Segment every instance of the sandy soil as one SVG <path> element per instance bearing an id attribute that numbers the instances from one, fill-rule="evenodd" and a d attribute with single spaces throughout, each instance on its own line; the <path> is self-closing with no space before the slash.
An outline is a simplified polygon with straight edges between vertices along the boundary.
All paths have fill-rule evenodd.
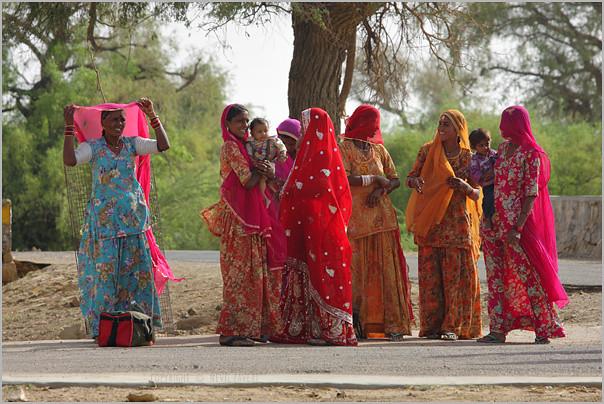
<path id="1" fill-rule="evenodd" d="M 63 327 L 83 324 L 78 305 L 78 291 L 75 264 L 55 264 L 39 270 L 29 272 L 22 278 L 4 286 L 2 300 L 3 308 L 2 317 L 3 341 L 58 339 Z M 183 282 L 171 284 L 170 291 L 174 321 L 188 320 L 181 323 L 181 328 L 194 327 L 191 329 L 176 329 L 176 335 L 194 335 L 214 333 L 221 303 L 222 283 L 217 264 L 175 263 L 171 264 L 175 273 L 186 278 Z M 571 302 L 559 314 L 567 326 L 601 326 L 601 288 L 589 288 L 568 290 Z M 417 284 L 412 284 L 412 299 L 415 314 L 418 315 L 418 291 Z M 483 304 L 483 324 L 488 325 L 486 304 Z M 482 285 L 483 303 L 486 292 L 486 285 Z"/>
<path id="2" fill-rule="evenodd" d="M 403 402 L 459 401 L 472 402 L 486 401 L 493 402 L 601 402 L 601 389 L 594 387 L 560 387 L 554 386 L 502 387 L 467 386 L 459 387 L 432 387 L 426 386 L 396 389 L 368 390 L 325 388 L 288 387 L 244 388 L 222 388 L 204 387 L 158 388 L 136 389 L 105 387 L 89 387 L 55 388 L 27 386 L 3 386 L 3 397 L 6 399 L 22 390 L 26 400 L 51 402 L 66 401 L 79 401 L 110 402 L 129 401 L 128 397 L 134 395 L 155 401 L 171 402 L 194 402 L 253 401 L 274 402 L 278 401 L 313 402 L 329 401 L 334 402 L 386 402 L 390 401 Z"/>

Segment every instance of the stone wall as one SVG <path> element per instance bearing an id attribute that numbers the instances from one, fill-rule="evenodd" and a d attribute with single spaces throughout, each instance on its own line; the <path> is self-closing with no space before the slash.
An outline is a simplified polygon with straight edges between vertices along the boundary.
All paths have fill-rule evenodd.
<path id="1" fill-rule="evenodd" d="M 556 236 L 559 258 L 602 259 L 602 196 L 551 196 L 551 200 L 556 221 Z"/>

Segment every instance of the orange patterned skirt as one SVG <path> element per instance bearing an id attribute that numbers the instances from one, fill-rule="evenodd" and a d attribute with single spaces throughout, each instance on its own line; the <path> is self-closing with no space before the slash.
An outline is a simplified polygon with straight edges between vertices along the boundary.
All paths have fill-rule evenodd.
<path id="1" fill-rule="evenodd" d="M 453 332 L 461 339 L 469 339 L 481 336 L 482 330 L 480 295 L 480 287 L 476 263 L 472 257 L 471 248 L 441 247 L 420 246 L 418 253 L 419 296 L 420 318 L 420 337 L 449 332 Z"/>
<path id="2" fill-rule="evenodd" d="M 359 313 L 359 318 L 364 337 L 383 337 L 392 333 L 407 335 L 411 335 L 411 324 L 413 317 L 410 301 L 410 286 L 408 278 L 406 262 L 400 244 L 398 231 L 387 231 L 350 241 L 354 252 L 352 254 L 353 310 Z"/>
<path id="3" fill-rule="evenodd" d="M 226 207 L 220 214 L 219 222 L 221 226 L 220 265 L 223 282 L 223 302 L 216 333 L 226 336 L 243 336 L 255 338 L 262 336 L 271 336 L 282 332 L 283 324 L 279 305 L 282 270 L 269 270 L 267 262 L 267 248 L 265 239 L 255 234 L 247 234 L 230 210 Z"/>

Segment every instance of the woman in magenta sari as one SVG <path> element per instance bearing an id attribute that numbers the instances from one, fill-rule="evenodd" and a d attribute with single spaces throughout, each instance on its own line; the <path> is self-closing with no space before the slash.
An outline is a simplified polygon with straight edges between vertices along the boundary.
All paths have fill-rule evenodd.
<path id="1" fill-rule="evenodd" d="M 487 270 L 489 292 L 488 305 L 490 324 L 490 333 L 477 341 L 489 343 L 504 343 L 508 332 L 515 329 L 533 330 L 536 334 L 535 343 L 547 344 L 550 338 L 565 337 L 564 330 L 554 307 L 554 302 L 560 309 L 568 303 L 568 298 L 558 276 L 558 266 L 553 212 L 547 186 L 550 176 L 550 162 L 545 152 L 536 142 L 532 133 L 528 111 L 523 106 L 512 106 L 503 111 L 500 126 L 501 135 L 506 141 L 499 146 L 499 157 L 495 165 L 495 210 L 491 229 L 482 228 L 483 248 Z"/>
<path id="2" fill-rule="evenodd" d="M 281 281 L 281 272 L 285 259 L 285 236 L 278 220 L 275 203 L 266 206 L 258 184 L 261 175 L 271 180 L 275 175 L 271 164 L 262 160 L 254 164 L 244 148 L 244 143 L 248 137 L 248 110 L 240 104 L 232 104 L 224 109 L 221 120 L 223 143 L 220 156 L 220 174 L 223 181 L 220 190 L 221 196 L 220 201 L 200 213 L 212 233 L 221 238 L 220 263 L 223 282 L 223 303 L 217 329 L 220 344 L 231 346 L 253 346 L 254 340 L 265 341 L 269 336 L 282 332 L 282 322 L 279 304 Z M 267 187 L 266 196 L 273 200 Z"/>

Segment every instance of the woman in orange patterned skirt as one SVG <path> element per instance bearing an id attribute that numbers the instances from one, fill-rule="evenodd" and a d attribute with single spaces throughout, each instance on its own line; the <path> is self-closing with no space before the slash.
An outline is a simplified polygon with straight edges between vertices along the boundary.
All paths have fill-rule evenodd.
<path id="1" fill-rule="evenodd" d="M 396 213 L 388 194 L 401 185 L 393 162 L 383 143 L 380 127 L 380 113 L 376 108 L 369 105 L 360 105 L 347 121 L 345 133 L 341 136 L 344 140 L 340 145 L 344 167 L 350 184 L 353 202 L 353 208 L 347 234 L 352 246 L 353 314 L 358 315 L 357 328 L 357 338 L 383 338 L 387 336 L 392 340 L 401 340 L 404 335 L 411 335 L 411 322 L 413 318 L 410 297 L 410 287 L 406 262 L 400 242 L 400 232 Z"/>
<path id="2" fill-rule="evenodd" d="M 218 203 L 202 211 L 201 215 L 214 235 L 221 237 L 220 262 L 223 284 L 223 302 L 217 329 L 220 344 L 231 346 L 253 346 L 255 340 L 266 342 L 269 336 L 280 333 L 283 327 L 279 305 L 281 281 L 281 272 L 285 259 L 285 235 L 279 223 L 275 203 L 266 206 L 257 184 L 261 175 L 270 179 L 274 177 L 274 170 L 269 163 L 261 161 L 254 164 L 245 151 L 243 144 L 248 137 L 248 111 L 242 105 L 234 104 L 226 107 L 222 115 L 221 124 L 224 143 L 220 153 L 221 198 Z M 269 190 L 264 194 L 272 200 Z"/>
<path id="3" fill-rule="evenodd" d="M 419 246 L 418 257 L 420 324 L 419 337 L 449 340 L 477 338 L 481 335 L 480 287 L 477 272 L 477 261 L 479 254 L 479 229 L 481 192 L 468 177 L 471 158 L 466 120 L 462 113 L 456 110 L 448 110 L 439 117 L 439 125 L 433 140 L 421 147 L 415 163 L 407 179 L 407 185 L 413 189 L 406 211 L 407 229 L 414 233 L 414 241 Z"/>

